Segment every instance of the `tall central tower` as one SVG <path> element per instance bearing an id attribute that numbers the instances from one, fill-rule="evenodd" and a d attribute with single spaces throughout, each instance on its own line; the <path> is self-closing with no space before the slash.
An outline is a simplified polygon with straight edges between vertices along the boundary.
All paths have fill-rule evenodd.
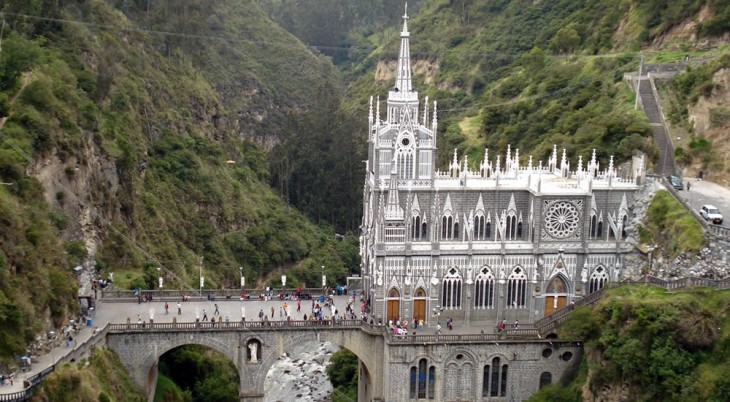
<path id="1" fill-rule="evenodd" d="M 482 161 L 471 161 L 465 156 L 459 161 L 457 150 L 445 171 L 436 171 L 437 114 L 435 101 L 430 109 L 427 97 L 422 108 L 413 86 L 407 11 L 404 15 L 393 86 L 388 91 L 385 114 L 381 114 L 381 101 L 370 98 L 367 171 L 363 191 L 363 218 L 360 244 L 364 297 L 369 301 L 370 315 L 376 320 L 422 321 L 426 326 L 435 327 L 442 314 L 464 324 L 492 325 L 503 318 L 528 322 L 552 313 L 618 279 L 625 254 L 632 251 L 625 228 L 631 217 L 629 206 L 643 170 L 643 162 L 639 160 L 630 177 L 618 177 L 612 158 L 602 171 L 594 153 L 585 165 L 579 154 L 576 170 L 571 170 L 565 149 L 559 159 L 557 146 L 545 164 L 520 156 L 519 150 L 508 147 L 491 155 L 486 149 Z"/>

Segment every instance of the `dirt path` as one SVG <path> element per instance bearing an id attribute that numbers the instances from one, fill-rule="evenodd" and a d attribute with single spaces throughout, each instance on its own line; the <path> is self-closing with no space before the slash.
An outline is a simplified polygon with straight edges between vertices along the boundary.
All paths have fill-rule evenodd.
<path id="1" fill-rule="evenodd" d="M 23 82 L 21 87 L 9 100 L 9 104 L 12 106 L 19 95 L 25 88 L 30 81 L 32 74 L 32 72 L 25 72 L 27 73 L 23 73 Z M 0 130 L 3 128 L 8 116 L 7 116 L 0 118 Z"/>

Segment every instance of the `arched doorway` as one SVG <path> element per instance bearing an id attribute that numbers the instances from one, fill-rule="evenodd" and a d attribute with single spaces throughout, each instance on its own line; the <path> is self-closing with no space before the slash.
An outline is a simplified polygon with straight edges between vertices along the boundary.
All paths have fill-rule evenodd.
<path id="1" fill-rule="evenodd" d="M 568 293 L 568 284 L 561 275 L 555 275 L 550 281 L 546 289 L 545 298 L 545 316 L 547 316 L 566 306 Z"/>
<path id="2" fill-rule="evenodd" d="M 387 297 L 386 306 L 386 319 L 394 321 L 400 319 L 400 292 L 396 288 L 392 288 L 388 293 Z"/>
<path id="3" fill-rule="evenodd" d="M 413 315 L 414 319 L 421 321 L 426 322 L 426 293 L 424 289 L 419 287 L 415 292 L 413 298 Z"/>

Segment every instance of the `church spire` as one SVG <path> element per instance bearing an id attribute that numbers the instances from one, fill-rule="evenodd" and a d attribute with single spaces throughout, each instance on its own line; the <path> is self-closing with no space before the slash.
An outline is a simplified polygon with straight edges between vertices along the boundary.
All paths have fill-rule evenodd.
<path id="1" fill-rule="evenodd" d="M 404 23 L 403 24 L 403 29 L 401 33 L 401 44 L 397 70 L 395 88 L 396 86 L 398 92 L 412 92 L 411 71 L 409 43 L 409 34 L 407 25 L 407 21 L 409 18 L 407 14 L 407 2 L 405 8 L 405 13 L 403 16 Z"/>

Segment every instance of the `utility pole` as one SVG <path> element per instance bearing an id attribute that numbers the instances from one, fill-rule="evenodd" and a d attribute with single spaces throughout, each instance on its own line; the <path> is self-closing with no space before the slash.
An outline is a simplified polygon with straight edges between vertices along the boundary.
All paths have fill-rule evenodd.
<path id="1" fill-rule="evenodd" d="M 638 110 L 640 95 L 640 91 L 639 91 L 641 80 L 643 70 L 644 56 L 642 53 L 640 56 L 640 63 L 639 74 L 637 80 L 636 89 L 635 110 Z"/>

